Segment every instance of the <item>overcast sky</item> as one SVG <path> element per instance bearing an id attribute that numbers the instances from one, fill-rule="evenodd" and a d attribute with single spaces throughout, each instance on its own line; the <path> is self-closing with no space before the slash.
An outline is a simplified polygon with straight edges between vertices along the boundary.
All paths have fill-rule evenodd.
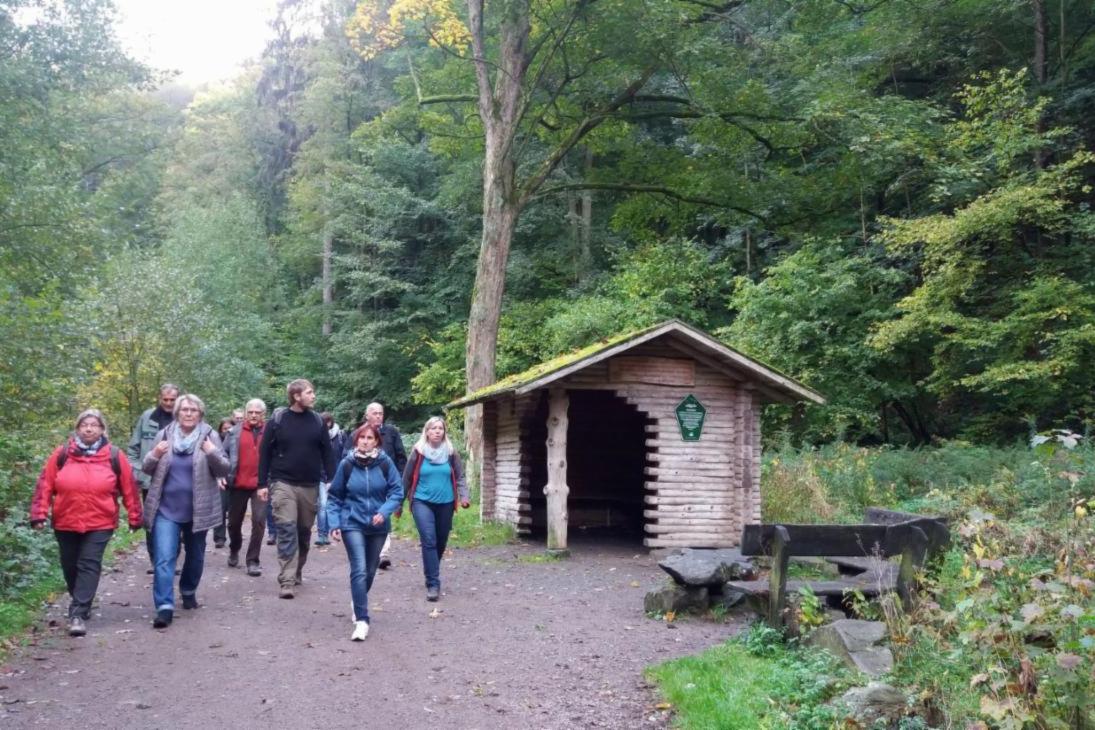
<path id="1" fill-rule="evenodd" d="M 119 12 L 117 32 L 122 44 L 136 57 L 157 69 L 181 71 L 180 82 L 196 84 L 230 78 L 238 73 L 241 63 L 260 54 L 271 34 L 267 22 L 274 17 L 277 0 L 114 0 Z"/>

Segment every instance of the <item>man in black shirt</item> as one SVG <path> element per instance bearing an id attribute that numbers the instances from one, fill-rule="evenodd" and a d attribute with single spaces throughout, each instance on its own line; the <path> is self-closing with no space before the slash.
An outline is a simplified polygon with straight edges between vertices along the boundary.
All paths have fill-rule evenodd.
<path id="1" fill-rule="evenodd" d="M 314 387 L 308 380 L 299 379 L 291 382 L 287 388 L 289 407 L 278 409 L 269 423 L 260 444 L 258 488 L 269 487 L 270 501 L 277 530 L 277 549 L 280 566 L 279 577 L 279 597 L 293 599 L 295 587 L 301 585 L 303 568 L 309 550 L 312 525 L 315 521 L 318 486 L 323 474 L 334 474 L 336 462 L 325 425 L 313 408 L 316 398 Z"/>

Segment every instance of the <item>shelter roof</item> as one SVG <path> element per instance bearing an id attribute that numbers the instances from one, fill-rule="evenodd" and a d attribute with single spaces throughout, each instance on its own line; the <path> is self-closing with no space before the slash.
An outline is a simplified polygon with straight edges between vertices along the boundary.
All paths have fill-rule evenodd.
<path id="1" fill-rule="evenodd" d="M 821 404 L 826 402 L 821 394 L 768 366 L 737 351 L 704 332 L 677 320 L 668 320 L 656 325 L 607 338 L 580 349 L 540 363 L 525 371 L 509 376 L 450 403 L 448 408 L 462 408 L 510 394 L 519 395 L 541 388 L 591 365 L 623 353 L 644 343 L 661 338 L 684 357 L 689 357 L 705 363 L 735 380 L 752 383 L 760 393 L 770 401 L 788 403 L 807 401 Z"/>

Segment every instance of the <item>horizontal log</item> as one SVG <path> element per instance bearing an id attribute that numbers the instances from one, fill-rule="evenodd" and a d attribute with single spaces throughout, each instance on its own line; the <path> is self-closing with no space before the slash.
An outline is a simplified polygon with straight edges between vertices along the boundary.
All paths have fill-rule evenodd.
<path id="1" fill-rule="evenodd" d="M 655 549 L 660 548 L 732 548 L 738 545 L 737 541 L 718 539 L 709 540 L 671 539 L 652 537 L 654 538 L 644 538 L 644 547 Z"/>
<path id="2" fill-rule="evenodd" d="M 663 462 L 659 461 L 656 465 L 644 467 L 644 474 L 655 476 L 694 476 L 701 479 L 727 478 L 733 474 L 734 470 L 727 464 L 718 464 L 712 465 L 699 463 L 693 464 L 682 464 L 671 462 Z"/>
<path id="3" fill-rule="evenodd" d="M 656 518 L 668 515 L 684 515 L 689 514 L 718 516 L 723 517 L 737 516 L 736 505 L 724 504 L 703 504 L 658 505 L 656 509 L 652 507 L 647 508 L 644 515 L 650 518 Z"/>
<path id="4" fill-rule="evenodd" d="M 881 550 L 885 556 L 887 527 L 880 525 L 796 525 L 781 525 L 786 528 L 790 539 L 788 546 L 789 554 L 795 556 L 870 556 Z M 742 555 L 768 555 L 776 524 L 745 525 L 742 534 Z"/>
<path id="5" fill-rule="evenodd" d="M 715 537 L 728 539 L 737 532 L 733 525 L 727 524 L 724 530 L 713 525 L 694 525 L 690 526 L 680 525 L 664 525 L 649 523 L 645 527 L 646 532 L 650 534 L 676 533 L 681 535 Z"/>
<path id="6" fill-rule="evenodd" d="M 717 475 L 713 474 L 705 475 L 656 471 L 652 473 L 648 471 L 647 475 L 659 484 L 669 484 L 667 483 L 701 486 L 706 486 L 710 488 L 715 488 L 725 486 L 729 488 L 731 474 Z"/>
<path id="7" fill-rule="evenodd" d="M 669 495 L 656 494 L 644 496 L 644 503 L 652 505 L 663 505 L 670 506 L 695 504 L 700 501 L 695 496 L 689 495 Z M 732 495 L 724 496 L 720 495 L 718 496 L 705 496 L 702 501 L 703 504 L 716 505 L 737 505 L 742 501 L 737 495 Z"/>

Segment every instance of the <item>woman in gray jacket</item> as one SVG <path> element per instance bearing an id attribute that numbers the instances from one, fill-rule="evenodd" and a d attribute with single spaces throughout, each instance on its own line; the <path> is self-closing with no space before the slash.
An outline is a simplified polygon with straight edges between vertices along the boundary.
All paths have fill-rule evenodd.
<path id="1" fill-rule="evenodd" d="M 207 531 L 220 522 L 220 491 L 218 479 L 229 474 L 229 460 L 222 448 L 219 436 L 203 419 L 205 407 L 201 399 L 190 393 L 177 398 L 174 410 L 174 421 L 157 435 L 156 444 L 143 461 L 142 470 L 152 477 L 144 508 L 145 527 L 151 531 L 154 563 L 153 598 L 156 615 L 152 626 L 164 629 L 172 623 L 174 608 L 174 568 L 181 541 L 186 553 L 179 583 L 183 609 L 198 609 L 196 592 L 202 576 Z"/>

